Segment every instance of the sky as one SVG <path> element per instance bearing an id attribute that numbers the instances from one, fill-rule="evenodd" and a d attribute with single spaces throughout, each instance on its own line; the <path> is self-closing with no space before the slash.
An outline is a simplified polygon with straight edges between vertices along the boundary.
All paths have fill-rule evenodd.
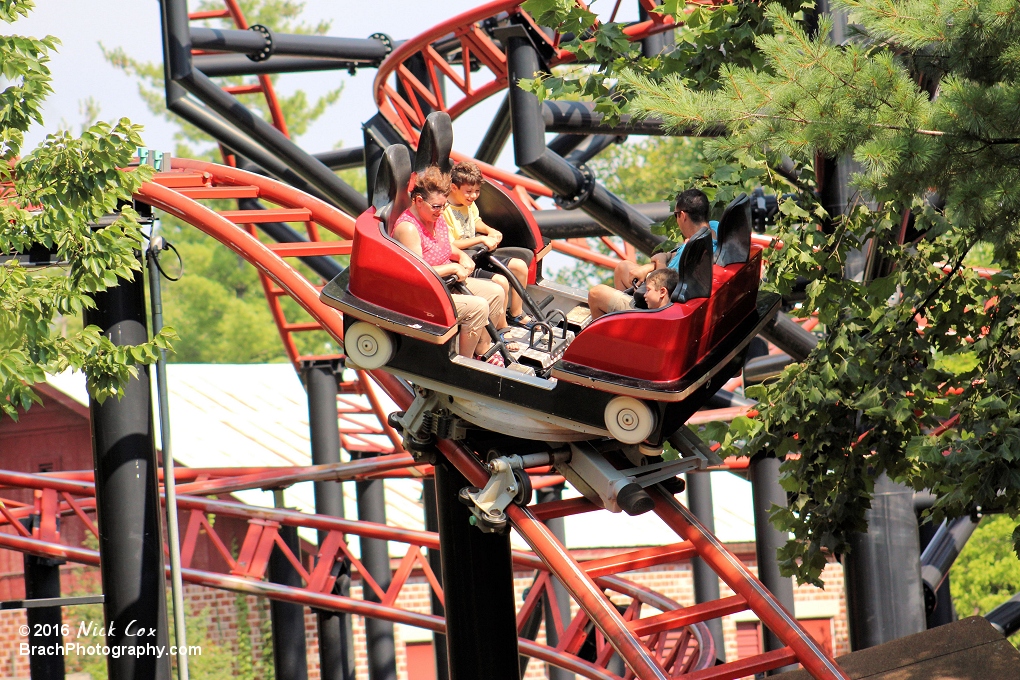
<path id="1" fill-rule="evenodd" d="M 158 0 L 37 0 L 36 10 L 7 29 L 17 34 L 34 36 L 53 35 L 63 42 L 50 64 L 55 91 L 44 106 L 45 126 L 36 126 L 28 136 L 28 149 L 63 124 L 78 128 L 83 119 L 81 103 L 91 96 L 100 106 L 100 119 L 113 121 L 125 116 L 144 127 L 143 137 L 150 148 L 173 150 L 174 125 L 149 111 L 138 94 L 136 81 L 104 60 L 99 44 L 109 49 L 120 47 L 137 60 L 158 62 L 162 59 Z M 470 0 L 386 0 L 378 3 L 359 0 L 307 0 L 303 20 L 311 25 L 322 19 L 333 22 L 329 34 L 344 37 L 366 37 L 381 31 L 396 40 L 410 38 L 481 3 Z M 297 142 L 311 153 L 335 148 L 341 140 L 345 146 L 361 144 L 361 124 L 376 112 L 372 97 L 373 69 L 364 69 L 354 76 L 341 72 L 282 75 L 277 89 L 284 94 L 303 88 L 311 98 L 343 84 L 341 99 Z M 465 114 L 455 124 L 455 149 L 469 154 L 474 152 L 502 98 L 497 94 Z M 637 17 L 636 0 L 621 8 L 617 18 L 625 20 Z M 513 167 L 509 146 L 498 164 L 507 168 Z M 612 10 L 612 1 L 602 0 L 606 7 L 594 7 L 606 13 Z"/>

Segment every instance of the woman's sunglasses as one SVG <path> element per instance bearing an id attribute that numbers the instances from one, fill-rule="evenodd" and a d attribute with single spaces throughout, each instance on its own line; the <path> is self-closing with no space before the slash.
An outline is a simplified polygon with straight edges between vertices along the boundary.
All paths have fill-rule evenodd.
<path id="1" fill-rule="evenodd" d="M 434 212 L 439 212 L 443 210 L 449 202 L 445 202 L 441 204 L 431 204 L 427 202 L 424 198 L 418 197 L 420 200 Z"/>

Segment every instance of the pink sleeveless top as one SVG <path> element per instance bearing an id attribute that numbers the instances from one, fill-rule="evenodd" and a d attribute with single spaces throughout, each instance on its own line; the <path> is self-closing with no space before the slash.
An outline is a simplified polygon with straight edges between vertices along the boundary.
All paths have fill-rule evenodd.
<path id="1" fill-rule="evenodd" d="M 394 224 L 394 227 L 401 222 L 409 221 L 417 228 L 420 238 L 423 258 L 429 265 L 434 267 L 451 261 L 451 245 L 449 237 L 449 228 L 441 214 L 437 219 L 430 233 L 410 208 L 402 213 Z"/>

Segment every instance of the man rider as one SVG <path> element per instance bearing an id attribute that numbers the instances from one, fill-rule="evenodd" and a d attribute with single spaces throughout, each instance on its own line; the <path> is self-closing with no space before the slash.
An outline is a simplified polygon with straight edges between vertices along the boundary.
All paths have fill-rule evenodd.
<path id="1" fill-rule="evenodd" d="M 598 284 L 589 291 L 588 304 L 593 320 L 607 313 L 636 308 L 635 298 L 630 294 L 622 291 L 640 284 L 654 270 L 664 268 L 678 269 L 679 258 L 686 242 L 702 228 L 708 226 L 718 226 L 708 221 L 709 203 L 707 196 L 701 191 L 693 188 L 684 191 L 677 197 L 675 213 L 678 226 L 684 238 L 684 242 L 676 249 L 667 253 L 657 253 L 652 256 L 650 263 L 641 265 L 631 260 L 622 260 L 614 269 L 614 287 Z"/>

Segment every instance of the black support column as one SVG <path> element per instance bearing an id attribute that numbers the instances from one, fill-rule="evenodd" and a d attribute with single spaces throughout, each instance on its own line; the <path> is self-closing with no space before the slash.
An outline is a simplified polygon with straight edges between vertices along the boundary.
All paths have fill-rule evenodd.
<path id="1" fill-rule="evenodd" d="M 439 526 L 438 509 L 436 503 L 436 487 L 434 478 L 425 478 L 423 482 L 423 490 L 422 495 L 425 520 L 425 530 L 432 532 L 439 533 Z M 433 646 L 437 680 L 449 680 L 450 675 L 447 642 L 446 636 L 438 633 L 433 633 Z M 441 550 L 427 549 L 427 557 L 429 564 L 441 588 L 443 584 Z M 430 590 L 431 610 L 432 615 L 445 617 L 445 610 L 436 593 Z"/>
<path id="2" fill-rule="evenodd" d="M 686 486 L 688 505 L 691 511 L 711 534 L 715 533 L 711 478 L 708 472 L 686 474 Z M 699 557 L 695 556 L 691 561 L 694 583 L 695 601 L 697 604 L 720 600 L 719 576 Z M 721 618 L 715 618 L 706 622 L 712 635 L 716 650 L 716 658 L 721 662 L 725 662 L 725 650 Z"/>
<path id="3" fill-rule="evenodd" d="M 307 680 L 308 676 L 305 638 L 304 607 L 294 603 L 271 600 L 270 607 L 272 630 L 275 676 L 276 680 Z M 302 588 L 301 578 L 294 567 L 278 547 L 274 547 L 268 563 L 268 578 L 270 582 L 293 587 Z M 280 537 L 293 553 L 300 558 L 297 528 L 292 526 L 281 526 L 278 530 Z M 277 507 L 282 507 L 282 492 L 277 492 Z"/>
<path id="4" fill-rule="evenodd" d="M 365 622 L 370 680 L 397 680 L 393 623 L 379 619 L 366 618 Z M 387 540 L 359 538 L 362 564 L 383 591 L 389 588 L 392 578 Z M 386 524 L 384 480 L 356 481 L 358 520 Z M 363 599 L 375 602 L 380 600 L 369 586 L 363 582 Z"/>
<path id="5" fill-rule="evenodd" d="M 469 484 L 467 480 L 451 465 L 441 458 L 436 465 L 436 491 L 440 531 L 450 670 L 450 680 L 520 680 L 511 553 L 509 535 L 485 534 L 470 524 L 471 512 L 457 500 L 458 491 Z"/>
<path id="6" fill-rule="evenodd" d="M 308 401 L 312 462 L 315 465 L 340 463 L 340 444 L 337 409 L 338 385 L 336 372 L 340 367 L 334 362 L 326 361 L 306 364 L 303 371 Z M 351 615 L 315 609 L 318 622 L 320 670 L 322 680 L 355 680 Z M 343 490 L 340 483 L 333 481 L 314 482 L 316 514 L 344 518 Z M 345 573 L 339 575 L 334 590 L 335 595 L 349 596 L 350 577 Z M 326 533 L 319 531 L 320 546 Z"/>
<path id="7" fill-rule="evenodd" d="M 36 599 L 59 598 L 61 594 L 60 573 L 59 566 L 65 561 L 25 554 L 24 559 L 25 599 Z M 27 623 L 29 629 L 28 642 L 33 649 L 39 647 L 56 647 L 64 642 L 60 630 L 62 622 L 62 611 L 60 606 L 26 609 Z M 39 655 L 31 654 L 29 659 L 31 680 L 65 680 L 64 655 L 56 653 Z M 37 631 L 46 634 L 37 635 Z"/>
<path id="8" fill-rule="evenodd" d="M 123 399 L 109 398 L 102 404 L 90 399 L 101 566 L 108 645 L 122 647 L 120 655 L 107 657 L 109 680 L 170 680 L 170 657 L 146 653 L 146 645 L 168 645 L 163 551 L 159 520 L 160 506 L 157 488 L 157 464 L 152 422 L 148 368 L 138 367 L 137 376 L 128 381 Z M 147 341 L 144 282 L 142 272 L 137 270 L 131 280 L 120 279 L 117 286 L 94 296 L 96 307 L 85 311 L 84 324 L 97 326 L 116 346 L 133 345 Z M 139 650 L 133 654 L 122 648 L 132 648 Z M 138 632 L 156 631 L 155 636 Z"/>
<path id="9" fill-rule="evenodd" d="M 773 505 L 783 506 L 787 504 L 786 493 L 779 484 L 779 467 L 781 463 L 776 457 L 761 457 L 752 460 L 749 467 L 749 477 L 752 487 L 758 577 L 761 582 L 790 613 L 795 615 L 792 578 L 781 576 L 777 560 L 777 550 L 787 542 L 787 536 L 775 528 L 769 520 L 770 510 Z M 781 649 L 786 645 L 767 628 L 763 626 L 763 646 L 765 652 Z M 782 672 L 793 667 L 784 667 L 771 673 Z"/>
<path id="10" fill-rule="evenodd" d="M 844 560 L 850 640 L 854 652 L 926 630 L 926 622 L 919 556 L 920 552 L 917 521 L 913 505 L 913 491 L 905 486 L 897 484 L 883 474 L 876 480 L 871 508 L 867 513 L 868 533 L 852 536 L 851 551 Z"/>

